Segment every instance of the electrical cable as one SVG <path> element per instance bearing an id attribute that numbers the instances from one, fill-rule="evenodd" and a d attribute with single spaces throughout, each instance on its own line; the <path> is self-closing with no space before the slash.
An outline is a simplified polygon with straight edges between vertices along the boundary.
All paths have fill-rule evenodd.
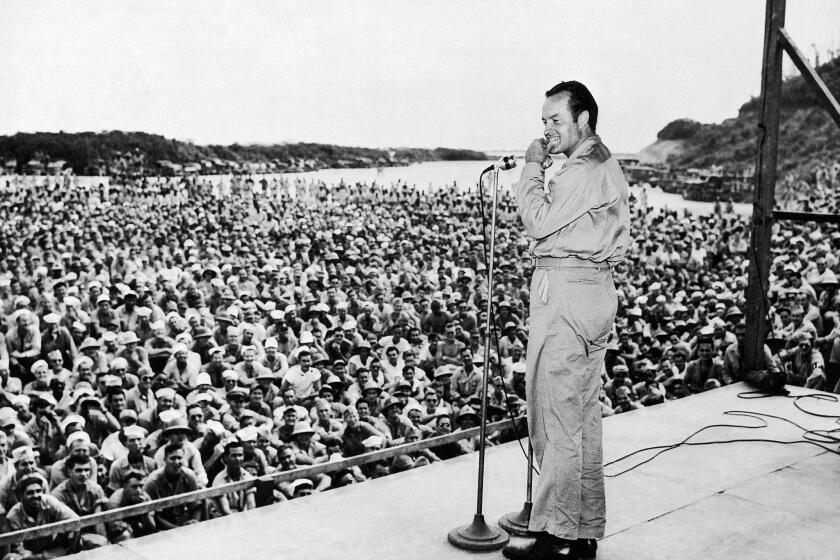
<path id="1" fill-rule="evenodd" d="M 742 410 L 726 410 L 723 415 L 752 418 L 759 421 L 759 425 L 754 426 L 739 424 L 713 424 L 704 426 L 677 443 L 645 447 L 637 450 L 604 464 L 604 468 L 617 464 L 641 453 L 652 451 L 657 451 L 654 455 L 619 472 L 603 475 L 608 478 L 614 478 L 631 471 L 654 460 L 664 453 L 683 446 L 694 446 L 752 442 L 776 443 L 785 445 L 798 444 L 812 445 L 840 456 L 840 450 L 828 446 L 834 444 L 840 444 L 840 436 L 835 436 L 834 433 L 840 433 L 840 428 L 830 430 L 818 429 L 809 429 L 788 418 L 768 413 Z M 745 438 L 696 442 L 689 441 L 704 431 L 715 428 L 728 428 L 761 429 L 769 426 L 767 417 L 790 424 L 803 431 L 800 440 L 781 440 L 769 438 Z M 831 418 L 840 421 L 840 414 L 827 414 L 810 411 L 802 407 L 800 403 L 803 399 L 815 399 L 835 403 L 840 402 L 837 396 L 820 393 L 808 393 L 800 395 L 773 395 L 759 391 L 748 391 L 737 394 L 737 397 L 747 400 L 762 398 L 779 397 L 792 399 L 794 407 L 807 415 L 824 418 Z"/>

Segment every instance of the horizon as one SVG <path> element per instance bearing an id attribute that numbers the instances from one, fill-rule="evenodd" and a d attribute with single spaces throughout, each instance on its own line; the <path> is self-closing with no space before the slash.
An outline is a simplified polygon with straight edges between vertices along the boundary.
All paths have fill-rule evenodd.
<path id="1" fill-rule="evenodd" d="M 656 140 L 656 133 L 674 119 L 689 118 L 704 123 L 718 123 L 737 115 L 739 107 L 759 93 L 764 17 L 764 0 L 737 3 L 654 0 L 643 4 L 594 2 L 577 11 L 570 2 L 465 2 L 454 5 L 438 0 L 425 3 L 360 1 L 351 6 L 329 2 L 219 2 L 211 13 L 201 2 L 128 1 L 115 5 L 99 0 L 80 0 L 69 5 L 40 1 L 2 3 L 0 12 L 0 74 L 11 77 L 0 91 L 0 133 L 138 131 L 201 145 L 312 143 L 380 149 L 404 147 L 469 149 L 486 152 L 521 151 L 543 130 L 538 116 L 544 92 L 559 79 L 578 79 L 589 86 L 599 104 L 599 132 L 614 152 L 636 153 Z M 837 49 L 840 3 L 822 0 L 788 5 L 786 29 L 809 58 Z M 785 58 L 786 76 L 793 68 Z"/>

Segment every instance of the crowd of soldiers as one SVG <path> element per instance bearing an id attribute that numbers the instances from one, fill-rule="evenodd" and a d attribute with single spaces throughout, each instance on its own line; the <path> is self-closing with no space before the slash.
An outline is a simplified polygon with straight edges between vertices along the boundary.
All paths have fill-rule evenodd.
<path id="1" fill-rule="evenodd" d="M 8 177 L 0 179 L 0 313 L 0 503 L 7 532 L 353 456 L 467 429 L 479 423 L 485 362 L 489 371 L 485 405 L 491 421 L 524 415 L 528 315 L 529 241 L 515 219 L 515 202 L 505 193 L 501 198 L 493 294 L 487 291 L 485 246 L 476 193 L 451 186 L 425 191 L 405 185 L 338 184 L 281 180 L 235 180 L 220 186 L 214 179 L 147 178 L 112 181 L 112 186 L 76 187 L 66 181 Z M 744 304 L 749 245 L 748 218 L 716 208 L 701 216 L 632 202 L 632 244 L 626 262 L 614 270 L 620 308 L 606 356 L 601 399 L 604 417 L 650 406 L 743 380 Z M 776 223 L 768 303 L 768 367 L 792 384 L 837 392 L 840 367 L 840 299 L 836 274 L 840 233 L 833 225 Z M 314 476 L 286 477 L 258 499 L 255 486 L 213 499 L 174 506 L 66 534 L 28 540 L 8 550 L 8 558 L 61 553 L 106 544 L 382 476 L 475 451 L 477 435 Z M 808 201 L 808 209 L 834 209 L 838 172 L 825 170 Z M 524 436 L 524 430 L 490 431 L 489 446 Z M 488 302 L 492 302 L 490 349 L 485 347 Z"/>

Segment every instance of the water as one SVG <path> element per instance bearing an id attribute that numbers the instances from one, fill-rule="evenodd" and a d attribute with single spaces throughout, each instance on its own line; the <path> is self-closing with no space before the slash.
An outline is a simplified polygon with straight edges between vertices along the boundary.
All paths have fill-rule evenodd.
<path id="1" fill-rule="evenodd" d="M 439 161 L 412 164 L 407 166 L 376 168 L 350 169 L 327 169 L 306 172 L 277 174 L 256 174 L 251 176 L 257 184 L 263 178 L 270 182 L 274 179 L 284 179 L 293 184 L 297 178 L 309 182 L 322 181 L 328 185 L 338 184 L 341 180 L 347 183 L 374 183 L 386 186 L 405 183 L 427 192 L 443 186 L 456 184 L 462 191 L 475 191 L 479 175 L 492 161 Z M 648 205 L 652 208 L 686 209 L 695 214 L 706 214 L 713 212 L 713 203 L 686 201 L 681 195 L 666 193 L 658 189 L 648 189 Z M 523 160 L 518 159 L 519 168 L 499 173 L 499 184 L 504 189 L 508 189 L 519 180 Z M 85 186 L 103 184 L 109 186 L 108 177 L 76 177 L 72 180 L 78 185 Z M 230 175 L 210 175 L 199 177 L 214 184 L 230 182 Z M 734 209 L 738 214 L 749 215 L 751 211 L 751 204 L 740 203 L 734 205 Z M 28 179 L 42 185 L 46 177 L 27 177 Z M 631 193 L 639 197 L 642 189 L 631 186 Z M 559 161 L 548 172 L 549 176 L 559 170 Z"/>
<path id="2" fill-rule="evenodd" d="M 364 182 L 369 184 L 373 182 L 382 185 L 389 185 L 401 182 L 426 190 L 445 185 L 457 184 L 459 188 L 466 190 L 475 190 L 480 172 L 493 162 L 487 161 L 446 161 L 444 162 L 427 162 L 398 167 L 388 167 L 380 169 L 329 169 L 307 172 L 282 174 L 277 176 L 293 180 L 299 178 L 309 181 L 318 180 L 328 184 Z M 713 203 L 684 200 L 681 195 L 666 193 L 658 189 L 648 189 L 648 205 L 652 208 L 686 209 L 695 214 L 707 214 L 713 212 Z M 519 167 L 513 170 L 500 172 L 499 183 L 502 188 L 508 189 L 520 179 L 522 160 L 517 160 Z M 734 212 L 748 216 L 751 212 L 751 205 L 744 203 L 733 204 Z M 560 169 L 560 165 L 558 161 L 548 170 L 548 177 Z M 631 187 L 631 193 L 639 197 L 642 189 L 638 187 Z"/>

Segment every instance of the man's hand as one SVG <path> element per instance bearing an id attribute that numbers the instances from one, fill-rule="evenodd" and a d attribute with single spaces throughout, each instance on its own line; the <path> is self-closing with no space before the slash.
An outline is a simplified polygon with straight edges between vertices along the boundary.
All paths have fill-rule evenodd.
<path id="1" fill-rule="evenodd" d="M 545 138 L 538 138 L 533 140 L 527 149 L 525 155 L 526 163 L 537 163 L 542 164 L 545 160 L 548 154 L 546 150 L 546 142 Z"/>

